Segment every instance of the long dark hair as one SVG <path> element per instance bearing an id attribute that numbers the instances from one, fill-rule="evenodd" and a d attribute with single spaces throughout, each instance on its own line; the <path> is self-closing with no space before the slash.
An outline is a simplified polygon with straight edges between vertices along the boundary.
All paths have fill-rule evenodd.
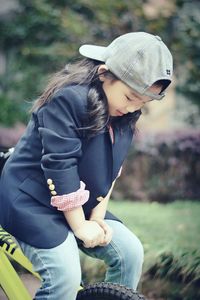
<path id="1" fill-rule="evenodd" d="M 49 81 L 44 91 L 34 103 L 30 111 L 30 112 L 34 112 L 45 104 L 51 101 L 56 92 L 68 85 L 89 85 L 88 98 L 88 111 L 86 121 L 83 128 L 78 128 L 84 130 L 89 138 L 90 137 L 94 136 L 108 125 L 112 123 L 113 126 L 121 126 L 128 123 L 132 126 L 133 130 L 138 119 L 142 112 L 139 110 L 133 113 L 129 113 L 121 117 L 113 117 L 113 118 L 109 116 L 107 99 L 102 87 L 102 83 L 99 78 L 98 67 L 104 62 L 102 62 L 86 58 L 69 64 L 68 64 L 60 71 L 55 74 Z M 113 80 L 117 80 L 114 74 L 109 71 L 107 71 L 103 74 Z M 163 90 L 165 87 L 163 82 L 159 82 L 157 85 L 162 86 Z"/>

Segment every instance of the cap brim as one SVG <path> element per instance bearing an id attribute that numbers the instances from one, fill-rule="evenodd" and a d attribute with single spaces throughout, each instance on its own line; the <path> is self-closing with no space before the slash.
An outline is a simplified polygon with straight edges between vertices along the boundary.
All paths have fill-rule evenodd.
<path id="1" fill-rule="evenodd" d="M 84 56 L 92 59 L 97 60 L 104 62 L 104 54 L 106 47 L 91 45 L 82 45 L 79 49 L 79 53 Z"/>

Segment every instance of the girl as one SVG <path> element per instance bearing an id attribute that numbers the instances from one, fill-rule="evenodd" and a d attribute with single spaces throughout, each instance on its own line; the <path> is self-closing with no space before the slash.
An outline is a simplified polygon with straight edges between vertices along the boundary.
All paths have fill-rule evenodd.
<path id="1" fill-rule="evenodd" d="M 4 168 L 1 180 L 1 198 L 0 223 L 4 229 L 16 237 L 22 249 L 42 278 L 42 285 L 35 295 L 35 299 L 75 300 L 81 277 L 81 273 L 78 249 L 93 257 L 104 260 L 107 266 L 105 281 L 120 283 L 136 290 L 141 274 L 143 259 L 143 249 L 139 239 L 122 224 L 117 218 L 107 211 L 107 204 L 115 182 L 132 140 L 135 125 L 141 113 L 141 108 L 147 103 L 155 99 L 160 101 L 164 96 L 164 91 L 171 81 L 172 71 L 172 57 L 168 49 L 159 37 L 142 32 L 124 34 L 117 38 L 107 47 L 84 45 L 80 48 L 80 53 L 86 58 L 77 63 L 71 64 L 54 76 L 45 90 L 33 106 L 31 119 L 24 134 Z"/>

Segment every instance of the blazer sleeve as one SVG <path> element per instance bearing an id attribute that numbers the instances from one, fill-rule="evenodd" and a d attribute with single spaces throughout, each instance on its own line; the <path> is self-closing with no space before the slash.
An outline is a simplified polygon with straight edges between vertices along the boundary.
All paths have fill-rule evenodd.
<path id="1" fill-rule="evenodd" d="M 39 126 L 38 128 L 42 146 L 42 151 L 41 166 L 50 189 L 53 195 L 63 195 L 77 191 L 80 187 L 80 180 L 78 172 L 78 162 L 82 155 L 81 139 L 77 128 L 81 127 L 84 114 L 86 109 L 82 98 L 75 88 L 67 88 L 55 95 L 51 101 L 40 108 L 37 114 Z"/>

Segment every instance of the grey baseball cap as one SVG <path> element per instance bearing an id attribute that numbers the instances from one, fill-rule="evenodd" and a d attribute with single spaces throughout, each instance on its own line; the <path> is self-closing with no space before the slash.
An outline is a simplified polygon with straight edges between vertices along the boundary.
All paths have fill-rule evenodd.
<path id="1" fill-rule="evenodd" d="M 150 93 L 148 90 L 157 80 L 168 80 L 170 84 L 172 79 L 173 67 L 173 61 L 171 53 L 160 37 L 144 32 L 132 32 L 120 36 L 114 40 L 106 47 L 94 45 L 82 45 L 79 49 L 80 54 L 86 57 L 103 62 L 115 76 L 142 95 L 146 95 L 154 99 L 160 100 L 164 97 L 165 93 L 158 94 Z"/>

